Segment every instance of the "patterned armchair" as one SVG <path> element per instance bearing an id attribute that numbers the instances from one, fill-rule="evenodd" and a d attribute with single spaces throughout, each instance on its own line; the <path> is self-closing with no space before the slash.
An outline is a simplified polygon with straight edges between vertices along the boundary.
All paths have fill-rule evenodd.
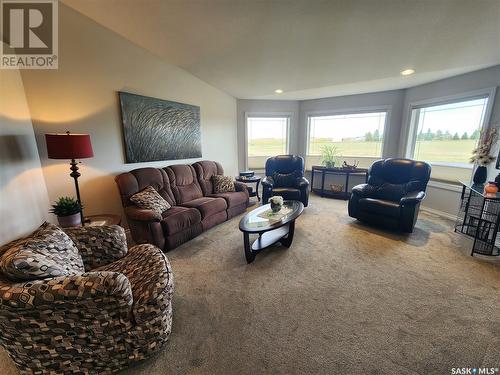
<path id="1" fill-rule="evenodd" d="M 127 248 L 124 230 L 118 226 L 89 227 L 65 229 L 67 236 L 57 227 L 46 223 L 29 237 L 12 242 L 0 248 L 0 343 L 6 350 L 17 366 L 21 374 L 66 374 L 70 373 L 87 374 L 104 374 L 117 371 L 132 362 L 142 360 L 158 350 L 167 340 L 171 332 L 172 318 L 171 302 L 174 286 L 170 264 L 161 250 L 149 243 Z M 66 261 L 65 269 L 60 267 L 61 254 L 71 254 L 67 249 L 54 251 L 52 243 L 33 246 L 33 238 L 40 240 L 40 230 L 44 231 L 44 240 L 65 237 L 69 236 L 78 250 L 77 256 Z M 32 259 L 26 258 L 20 263 L 16 251 L 20 248 L 25 249 L 31 246 L 36 257 L 41 253 L 49 253 L 44 262 L 34 266 Z M 15 266 L 24 273 L 27 269 L 31 280 L 14 281 L 5 261 L 16 259 Z M 53 274 L 64 273 L 56 277 L 42 278 L 49 270 Z M 78 262 L 83 265 L 84 270 L 79 269 Z M 68 265 L 77 265 L 71 269 Z"/>

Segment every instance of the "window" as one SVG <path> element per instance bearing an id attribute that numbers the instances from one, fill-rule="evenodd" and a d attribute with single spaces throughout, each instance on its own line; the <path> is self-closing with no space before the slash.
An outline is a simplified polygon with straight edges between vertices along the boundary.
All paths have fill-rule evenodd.
<path id="1" fill-rule="evenodd" d="M 327 145 L 334 145 L 342 157 L 361 157 L 378 158 L 382 156 L 382 151 L 384 131 L 387 112 L 370 112 L 349 114 L 333 115 L 309 116 L 309 129 L 308 156 L 319 156 L 323 147 Z"/>
<path id="2" fill-rule="evenodd" d="M 469 161 L 470 156 L 478 141 L 481 129 L 483 125 L 489 97 L 483 97 L 444 104 L 424 106 L 411 109 L 411 127 L 413 131 L 413 142 L 409 143 L 407 154 L 415 159 L 423 160 L 436 165 L 471 168 Z"/>
<path id="3" fill-rule="evenodd" d="M 259 169 L 264 167 L 265 161 L 268 157 L 288 153 L 288 137 L 290 116 L 247 116 L 247 164 L 248 168 Z"/>

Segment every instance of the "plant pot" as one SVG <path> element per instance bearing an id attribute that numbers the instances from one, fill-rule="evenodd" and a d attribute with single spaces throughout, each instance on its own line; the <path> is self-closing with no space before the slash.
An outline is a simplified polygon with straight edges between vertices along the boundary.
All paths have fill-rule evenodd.
<path id="1" fill-rule="evenodd" d="M 270 202 L 271 210 L 275 213 L 276 213 L 280 211 L 282 207 L 282 205 L 277 203 L 273 203 L 272 201 Z"/>
<path id="2" fill-rule="evenodd" d="M 478 166 L 475 171 L 473 178 L 474 185 L 475 184 L 483 184 L 486 182 L 487 176 L 487 170 L 486 166 Z"/>
<path id="3" fill-rule="evenodd" d="M 330 161 L 326 161 L 325 164 L 326 168 L 334 168 L 335 166 L 335 162 Z"/>
<path id="4" fill-rule="evenodd" d="M 57 216 L 58 222 L 61 227 L 70 227 L 77 226 L 81 225 L 81 217 L 79 212 L 74 214 L 66 216 Z"/>

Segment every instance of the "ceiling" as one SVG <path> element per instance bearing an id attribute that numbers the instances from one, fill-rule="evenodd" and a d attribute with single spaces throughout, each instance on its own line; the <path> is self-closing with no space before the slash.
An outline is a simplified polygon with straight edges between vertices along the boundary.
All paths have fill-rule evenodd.
<path id="1" fill-rule="evenodd" d="M 289 99 L 306 99 L 404 88 L 495 65 L 500 64 L 500 0 L 347 0 L 343 1 L 295 0 L 143 0 L 63 0 L 64 3 L 106 27 L 159 56 L 166 61 L 179 66 L 212 85 L 238 98 Z M 400 76 L 400 71 L 410 67 L 416 69 L 416 74 L 406 77 Z M 285 90 L 281 95 L 273 93 L 277 88 Z"/>

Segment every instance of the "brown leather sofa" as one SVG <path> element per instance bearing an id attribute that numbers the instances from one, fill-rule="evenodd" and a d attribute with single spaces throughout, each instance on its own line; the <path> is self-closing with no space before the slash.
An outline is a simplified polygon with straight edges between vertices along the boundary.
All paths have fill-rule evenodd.
<path id="1" fill-rule="evenodd" d="M 115 179 L 118 187 L 133 240 L 138 244 L 143 243 L 152 243 L 165 251 L 171 250 L 197 236 L 206 230 L 236 215 L 245 211 L 248 204 L 248 193 L 245 185 L 235 182 L 236 191 L 230 193 L 214 194 L 211 178 L 214 174 L 223 174 L 223 170 L 219 163 L 208 161 L 203 161 L 190 165 L 174 165 L 163 168 L 140 168 L 118 175 Z M 139 208 L 129 201 L 131 196 L 147 187 L 152 186 L 172 207 L 160 215 L 151 210 Z"/>

